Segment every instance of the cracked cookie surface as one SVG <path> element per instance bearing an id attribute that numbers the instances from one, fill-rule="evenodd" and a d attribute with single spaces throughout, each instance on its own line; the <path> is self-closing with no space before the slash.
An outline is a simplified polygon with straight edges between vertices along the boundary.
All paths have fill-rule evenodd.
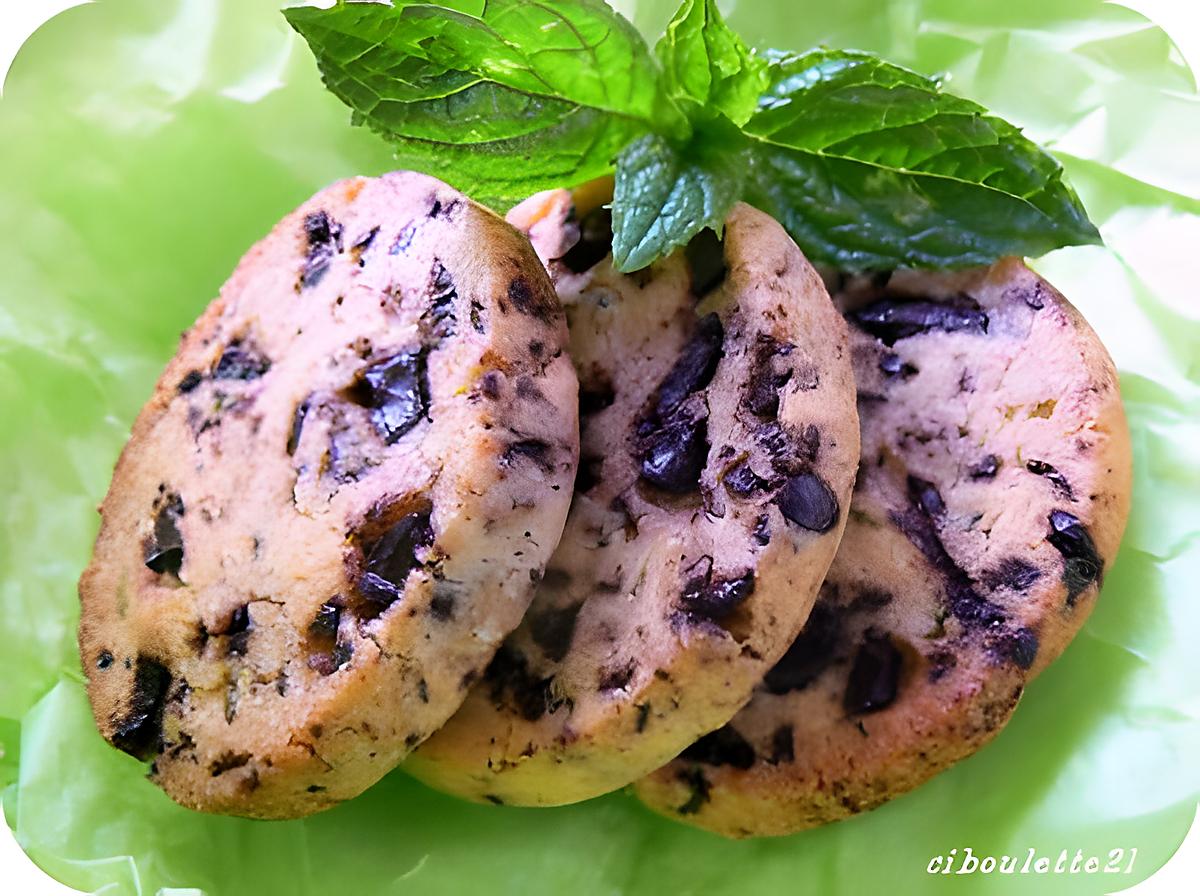
<path id="1" fill-rule="evenodd" d="M 776 222 L 745 205 L 736 207 L 727 222 L 723 248 L 712 233 L 643 272 L 623 276 L 612 269 L 603 207 L 574 212 L 570 193 L 558 191 L 533 197 L 509 215 L 547 263 L 569 316 L 572 358 L 580 377 L 581 463 L 567 525 L 524 623 L 507 641 L 458 714 L 408 759 L 404 768 L 431 785 L 476 801 L 529 805 L 563 804 L 619 788 L 673 756 L 690 741 L 728 720 L 791 641 L 810 609 L 840 536 L 859 450 L 847 331 L 817 275 Z"/>
<path id="2" fill-rule="evenodd" d="M 116 466 L 92 560 L 81 580 L 80 650 L 97 726 L 112 744 L 152 763 L 150 777 L 180 803 L 204 810 L 258 817 L 304 816 L 355 795 L 377 780 L 451 715 L 525 609 L 565 521 L 578 454 L 577 379 L 566 355 L 565 317 L 545 272 L 525 238 L 501 219 L 433 178 L 404 172 L 339 182 L 311 198 L 247 253 L 218 297 L 182 339 Z"/>
<path id="3" fill-rule="evenodd" d="M 1026 684 L 1061 652 L 1089 615 L 1123 532 L 1130 502 L 1130 444 L 1113 364 L 1093 331 L 1065 298 L 1016 259 L 1005 259 L 988 269 L 940 275 L 897 273 L 888 278 L 844 282 L 834 296 L 850 323 L 862 432 L 862 459 L 845 535 L 807 626 L 746 707 L 732 721 L 635 786 L 639 799 L 663 815 L 731 837 L 785 834 L 862 812 L 909 790 L 981 747 L 1007 723 Z"/>

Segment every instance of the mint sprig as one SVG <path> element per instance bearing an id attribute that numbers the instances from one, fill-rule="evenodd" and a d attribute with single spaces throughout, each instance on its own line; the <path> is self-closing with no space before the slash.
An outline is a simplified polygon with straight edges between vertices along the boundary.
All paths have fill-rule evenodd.
<path id="1" fill-rule="evenodd" d="M 283 10 L 288 22 L 310 43 L 327 87 L 353 110 L 353 123 L 366 125 L 392 143 L 402 164 L 438 176 L 489 204 L 504 207 L 539 189 L 582 182 L 611 172 L 614 157 L 633 140 L 653 129 L 681 140 L 691 135 L 687 119 L 666 95 L 658 65 L 637 30 L 600 0 L 533 2 L 526 0 L 462 0 L 436 5 L 398 0 L 394 3 L 341 3 L 329 9 L 298 7 Z"/>
<path id="2" fill-rule="evenodd" d="M 1004 254 L 1038 255 L 1060 246 L 1099 242 L 1099 236 L 1054 158 L 1005 122 L 969 101 L 944 93 L 935 81 L 865 53 L 821 49 L 802 54 L 753 51 L 725 24 L 713 0 L 685 0 L 652 53 L 632 26 L 599 0 L 456 0 L 438 5 L 395 0 L 392 4 L 341 1 L 331 9 L 293 8 L 284 13 L 311 46 L 327 86 L 353 110 L 353 122 L 367 125 L 394 144 L 400 164 L 431 173 L 501 210 L 535 191 L 614 173 L 614 263 L 623 271 L 639 270 L 709 227 L 718 231 L 735 201 L 747 200 L 778 218 L 810 258 L 851 270 L 902 266 L 948 267 L 989 262 Z"/>

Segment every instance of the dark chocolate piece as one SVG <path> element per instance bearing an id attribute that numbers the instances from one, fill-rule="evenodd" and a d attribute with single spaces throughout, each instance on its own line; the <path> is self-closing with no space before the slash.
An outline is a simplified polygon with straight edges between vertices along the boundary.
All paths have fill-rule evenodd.
<path id="1" fill-rule="evenodd" d="M 430 404 L 429 389 L 426 367 L 426 353 L 423 348 L 399 353 L 361 369 L 349 391 L 351 399 L 372 411 L 371 417 L 376 429 L 388 444 L 393 444 L 418 424 L 427 415 Z"/>
<path id="2" fill-rule="evenodd" d="M 805 688 L 817 678 L 836 658 L 843 631 L 842 616 L 836 607 L 825 600 L 818 600 L 800 634 L 772 669 L 768 671 L 764 679 L 764 687 L 768 692 L 778 695 Z"/>
<path id="3" fill-rule="evenodd" d="M 707 458 L 708 450 L 706 418 L 695 421 L 682 418 L 654 432 L 647 438 L 640 459 L 640 474 L 643 479 L 662 490 L 676 494 L 683 494 L 697 489 Z"/>
<path id="4" fill-rule="evenodd" d="M 843 699 L 843 706 L 847 713 L 860 714 L 881 710 L 892 704 L 896 696 L 902 664 L 902 656 L 888 635 L 868 631 L 858 648 L 851 666 L 846 690 Z"/>
<path id="5" fill-rule="evenodd" d="M 1072 607 L 1080 594 L 1092 585 L 1099 582 L 1102 576 L 1103 562 L 1087 529 L 1077 517 L 1065 511 L 1055 509 L 1049 516 L 1050 531 L 1046 539 L 1063 555 L 1065 563 L 1063 579 L 1068 589 L 1067 604 Z"/>
<path id="6" fill-rule="evenodd" d="M 887 345 L 892 346 L 898 340 L 933 331 L 950 332 L 962 331 L 986 334 L 988 326 L 988 315 L 976 307 L 957 307 L 949 304 L 927 301 L 912 301 L 902 302 L 889 298 L 880 300 L 852 313 L 850 317 L 861 329 L 877 337 Z"/>
<path id="7" fill-rule="evenodd" d="M 386 606 L 401 597 L 405 581 L 412 570 L 423 564 L 418 552 L 432 543 L 434 536 L 430 521 L 430 510 L 408 514 L 376 541 L 363 547 L 365 558 L 364 570 L 357 585 L 359 593 L 368 600 Z"/>
<path id="8" fill-rule="evenodd" d="M 580 603 L 565 606 L 550 608 L 530 615 L 529 620 L 532 639 L 541 649 L 546 658 L 553 662 L 559 662 L 565 657 L 570 647 L 578 614 L 581 607 Z"/>
<path id="9" fill-rule="evenodd" d="M 159 574 L 167 573 L 178 576 L 184 557 L 184 546 L 178 523 L 185 513 L 184 505 L 180 496 L 173 493 L 164 493 L 157 499 L 153 534 L 144 546 L 144 560 L 146 567 Z"/>
<path id="10" fill-rule="evenodd" d="M 127 713 L 117 724 L 112 737 L 112 742 L 115 747 L 142 760 L 147 760 L 157 751 L 161 737 L 163 708 L 172 677 L 163 665 L 143 655 L 138 655 L 134 674 L 134 684 Z"/>
<path id="11" fill-rule="evenodd" d="M 702 737 L 682 752 L 679 758 L 714 766 L 728 765 L 741 770 L 749 769 L 754 763 L 756 758 L 754 749 L 745 738 L 730 725 L 727 724 Z"/>
<path id="12" fill-rule="evenodd" d="M 776 499 L 781 512 L 787 520 L 805 529 L 820 533 L 828 532 L 837 522 L 839 514 L 839 505 L 836 497 L 828 485 L 815 474 L 810 472 L 793 476 L 785 482 Z"/>
<path id="13" fill-rule="evenodd" d="M 705 387 L 711 382 L 721 358 L 724 330 L 719 317 L 713 312 L 698 320 L 695 331 L 681 351 L 678 359 L 659 385 L 653 414 L 661 421 L 666 421 L 687 396 Z"/>

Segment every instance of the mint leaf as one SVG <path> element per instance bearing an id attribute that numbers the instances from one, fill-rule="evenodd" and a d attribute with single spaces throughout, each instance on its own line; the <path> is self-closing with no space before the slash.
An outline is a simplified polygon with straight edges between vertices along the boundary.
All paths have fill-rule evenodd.
<path id="1" fill-rule="evenodd" d="M 722 233 L 725 219 L 742 191 L 746 163 L 733 148 L 745 142 L 734 131 L 731 142 L 716 147 L 716 141 L 697 141 L 681 150 L 657 135 L 648 135 L 631 144 L 618 158 L 613 201 L 613 256 L 615 268 L 624 272 L 638 270 L 688 242 L 706 226 Z"/>
<path id="2" fill-rule="evenodd" d="M 767 86 L 766 63 L 752 53 L 724 21 L 714 0 L 685 0 L 654 49 L 665 71 L 667 90 L 672 96 L 707 109 L 719 111 L 736 124 L 742 125 L 753 112 L 759 95 Z"/>
<path id="3" fill-rule="evenodd" d="M 341 3 L 327 10 L 301 6 L 283 11 L 289 22 L 309 43 L 328 88 L 354 110 L 353 122 L 366 125 L 393 143 L 401 162 L 439 176 L 481 198 L 503 205 L 545 187 L 568 185 L 607 173 L 620 148 L 652 129 L 686 140 L 691 126 L 661 88 L 659 66 L 634 28 L 600 0 L 556 0 L 552 3 L 523 0 L 456 0 L 439 6 L 398 0 L 392 6 L 369 2 Z"/>
<path id="4" fill-rule="evenodd" d="M 1038 255 L 1060 246 L 1100 241 L 1057 162 L 1013 127 L 971 102 L 941 92 L 937 82 L 864 53 L 821 49 L 802 54 L 754 53 L 725 24 L 714 0 L 684 0 L 652 54 L 632 26 L 599 0 L 452 0 L 440 5 L 400 0 L 389 4 L 341 1 L 333 9 L 293 8 L 284 13 L 313 49 L 327 86 L 353 109 L 352 122 L 367 125 L 393 143 L 399 164 L 435 175 L 499 209 L 543 188 L 574 185 L 611 172 L 617 159 L 614 211 L 614 259 L 625 272 L 647 265 L 709 226 L 719 230 L 733 202 L 744 198 L 777 217 L 811 258 L 845 268 L 946 267 L 990 262 L 1004 254 Z"/>
<path id="5" fill-rule="evenodd" d="M 776 56 L 769 69 L 770 84 L 743 130 L 758 142 L 746 197 L 780 220 L 810 257 L 851 269 L 898 266 L 943 267 L 987 263 L 1004 254 L 1040 255 L 1059 246 L 1099 242 L 1099 236 L 1075 194 L 1063 183 L 1061 166 L 1010 124 L 988 115 L 981 106 L 940 92 L 934 81 L 864 53 L 819 50 L 801 55 Z"/>

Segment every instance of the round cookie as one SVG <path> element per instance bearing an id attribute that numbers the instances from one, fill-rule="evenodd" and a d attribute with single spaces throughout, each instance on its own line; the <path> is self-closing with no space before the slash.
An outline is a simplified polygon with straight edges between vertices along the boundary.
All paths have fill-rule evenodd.
<path id="1" fill-rule="evenodd" d="M 80 650 L 97 726 L 110 743 L 152 763 L 151 778 L 182 804 L 207 811 L 271 818 L 303 816 L 353 796 L 376 781 L 453 713 L 502 640 L 520 621 L 565 522 L 578 455 L 577 380 L 566 356 L 565 317 L 541 264 L 524 237 L 499 218 L 433 178 L 409 172 L 342 181 L 315 195 L 248 252 L 215 301 L 186 334 L 139 418 L 115 469 L 91 563 L 81 578 Z"/>
<path id="2" fill-rule="evenodd" d="M 604 208 L 595 208 L 576 225 L 569 193 L 560 191 L 533 197 L 510 215 L 547 261 L 568 314 L 572 357 L 581 382 L 581 462 L 568 523 L 524 623 L 507 641 L 458 714 L 408 759 L 405 768 L 430 785 L 473 800 L 522 805 L 562 805 L 619 788 L 667 760 L 693 739 L 730 719 L 795 636 L 812 606 L 843 529 L 858 454 L 857 423 L 846 328 L 817 275 L 776 222 L 744 204 L 731 211 L 722 248 L 712 233 L 647 270 L 626 277 L 612 268 Z"/>
<path id="3" fill-rule="evenodd" d="M 1065 648 L 1095 604 L 1104 568 L 1117 552 L 1130 503 L 1130 444 L 1113 364 L 1093 331 L 1061 294 L 1012 257 L 986 269 L 954 274 L 897 273 L 888 281 L 852 281 L 835 297 L 850 321 L 862 430 L 862 459 L 844 538 L 805 630 L 733 722 L 690 746 L 678 759 L 636 784 L 637 797 L 663 815 L 731 837 L 787 834 L 869 809 L 914 787 L 981 747 L 1008 721 L 1026 684 Z"/>

